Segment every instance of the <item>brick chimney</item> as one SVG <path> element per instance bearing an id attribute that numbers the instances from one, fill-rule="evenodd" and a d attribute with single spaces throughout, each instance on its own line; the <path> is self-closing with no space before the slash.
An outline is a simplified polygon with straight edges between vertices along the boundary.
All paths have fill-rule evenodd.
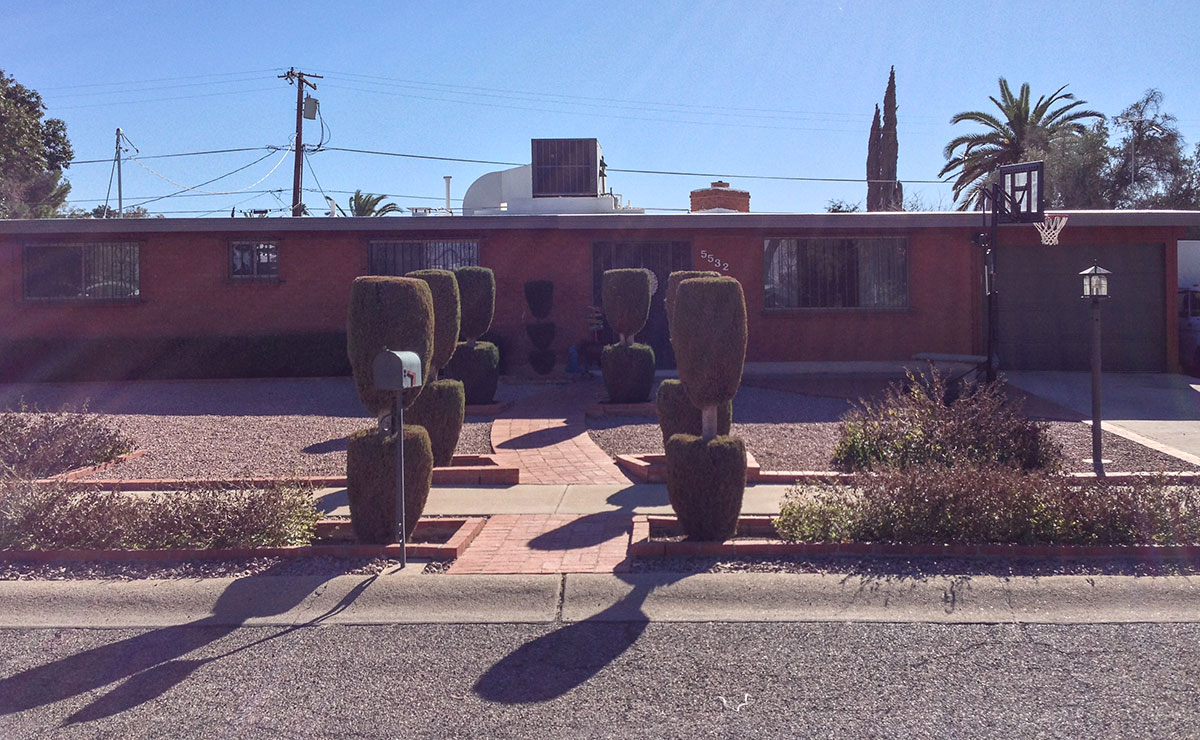
<path id="1" fill-rule="evenodd" d="M 729 183 L 722 181 L 712 182 L 711 187 L 690 191 L 690 212 L 720 211 L 731 212 L 749 212 L 750 195 L 748 191 L 732 189 Z"/>

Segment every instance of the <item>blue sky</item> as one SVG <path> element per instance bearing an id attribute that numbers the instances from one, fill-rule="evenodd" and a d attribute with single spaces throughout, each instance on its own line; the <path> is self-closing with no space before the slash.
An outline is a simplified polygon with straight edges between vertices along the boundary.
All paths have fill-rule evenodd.
<path id="1" fill-rule="evenodd" d="M 469 159 L 527 163 L 531 137 L 598 137 L 610 168 L 723 174 L 752 195 L 752 211 L 821 212 L 829 200 L 863 201 L 865 184 L 747 179 L 738 175 L 862 179 L 872 106 L 881 103 L 890 65 L 896 66 L 899 109 L 899 177 L 930 207 L 952 208 L 949 186 L 915 182 L 938 179 L 944 143 L 967 127 L 948 125 L 954 112 L 988 108 L 999 77 L 1031 84 L 1036 98 L 1065 84 L 1090 107 L 1114 116 L 1152 86 L 1160 89 L 1191 149 L 1200 139 L 1200 63 L 1195 48 L 1200 2 L 707 2 L 506 2 L 274 3 L 60 2 L 8 3 L 0 36 L 0 69 L 44 94 L 49 116 L 65 119 L 77 159 L 112 159 L 115 129 L 120 126 L 142 155 L 287 145 L 295 124 L 295 89 L 275 77 L 290 67 L 326 76 L 315 82 L 331 146 Z M 124 163 L 126 206 L 197 184 L 270 156 L 203 189 L 232 195 L 166 198 L 145 207 L 175 215 L 229 215 L 230 209 L 278 208 L 290 201 L 292 159 L 264 150 Z M 503 167 L 324 151 L 310 154 L 304 187 L 325 189 L 344 205 L 349 190 L 389 193 L 400 206 L 438 205 L 448 174 L 457 199 L 477 176 Z M 611 173 L 608 184 L 630 204 L 655 209 L 686 209 L 690 190 L 708 185 L 709 177 Z M 82 163 L 71 166 L 72 204 L 91 208 L 105 198 L 112 166 Z M 306 122 L 305 143 L 320 139 L 320 122 Z M 320 192 L 304 196 L 313 211 L 325 210 Z"/>

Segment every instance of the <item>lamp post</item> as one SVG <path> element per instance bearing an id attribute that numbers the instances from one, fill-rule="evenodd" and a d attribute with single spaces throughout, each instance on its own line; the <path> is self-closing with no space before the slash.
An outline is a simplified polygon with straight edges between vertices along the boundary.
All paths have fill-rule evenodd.
<path id="1" fill-rule="evenodd" d="M 1091 299 L 1091 314 L 1092 332 L 1090 357 L 1091 373 L 1092 417 L 1092 460 L 1094 473 L 1098 477 L 1105 477 L 1102 456 L 1101 429 L 1101 333 L 1100 308 L 1101 300 L 1108 297 L 1108 276 L 1111 272 L 1098 266 L 1094 261 L 1093 266 L 1079 273 L 1083 278 L 1083 299 Z"/>

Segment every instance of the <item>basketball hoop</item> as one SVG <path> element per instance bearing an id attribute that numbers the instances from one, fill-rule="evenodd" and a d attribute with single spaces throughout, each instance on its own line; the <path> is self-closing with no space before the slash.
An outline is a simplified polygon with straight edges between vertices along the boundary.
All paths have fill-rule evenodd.
<path id="1" fill-rule="evenodd" d="M 1068 220 L 1068 216 L 1064 214 L 1047 214 L 1043 222 L 1034 224 L 1038 231 L 1041 237 L 1041 241 L 1043 245 L 1057 245 L 1059 235 Z"/>

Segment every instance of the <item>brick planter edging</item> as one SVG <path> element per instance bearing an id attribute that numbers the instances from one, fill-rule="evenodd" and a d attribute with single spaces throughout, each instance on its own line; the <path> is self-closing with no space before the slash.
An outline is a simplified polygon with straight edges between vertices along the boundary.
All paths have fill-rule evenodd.
<path id="1" fill-rule="evenodd" d="M 64 481 L 73 481 L 114 467 L 123 462 L 136 459 L 146 455 L 147 449 L 137 449 L 118 456 L 112 460 L 71 470 L 52 476 L 46 480 L 63 482 Z"/>
<path id="2" fill-rule="evenodd" d="M 1122 558 L 1154 562 L 1173 560 L 1200 561 L 1200 545 L 1163 546 L 1149 545 L 1111 545 L 907 544 L 854 542 L 840 543 L 813 543 L 793 542 L 775 538 L 750 542 L 671 542 L 651 540 L 652 529 L 673 528 L 678 531 L 678 519 L 668 516 L 639 515 L 634 518 L 629 552 L 631 556 L 644 557 L 775 555 L 840 556 L 911 556 L 1033 558 Z M 739 516 L 739 532 L 768 531 L 774 532 L 772 517 Z"/>
<path id="3" fill-rule="evenodd" d="M 115 562 L 181 562 L 191 560 L 211 560 L 271 557 L 287 558 L 320 557 L 352 558 L 371 557 L 400 558 L 400 544 L 378 545 L 336 544 L 287 547 L 236 548 L 220 549 L 89 550 L 0 550 L 0 562 L 23 561 L 39 563 L 92 561 Z M 434 528 L 458 521 L 457 530 L 445 544 L 410 543 L 405 546 L 408 557 L 438 560 L 456 559 L 484 527 L 484 517 L 464 517 L 466 518 L 422 519 L 417 523 L 418 530 L 424 525 Z"/>

